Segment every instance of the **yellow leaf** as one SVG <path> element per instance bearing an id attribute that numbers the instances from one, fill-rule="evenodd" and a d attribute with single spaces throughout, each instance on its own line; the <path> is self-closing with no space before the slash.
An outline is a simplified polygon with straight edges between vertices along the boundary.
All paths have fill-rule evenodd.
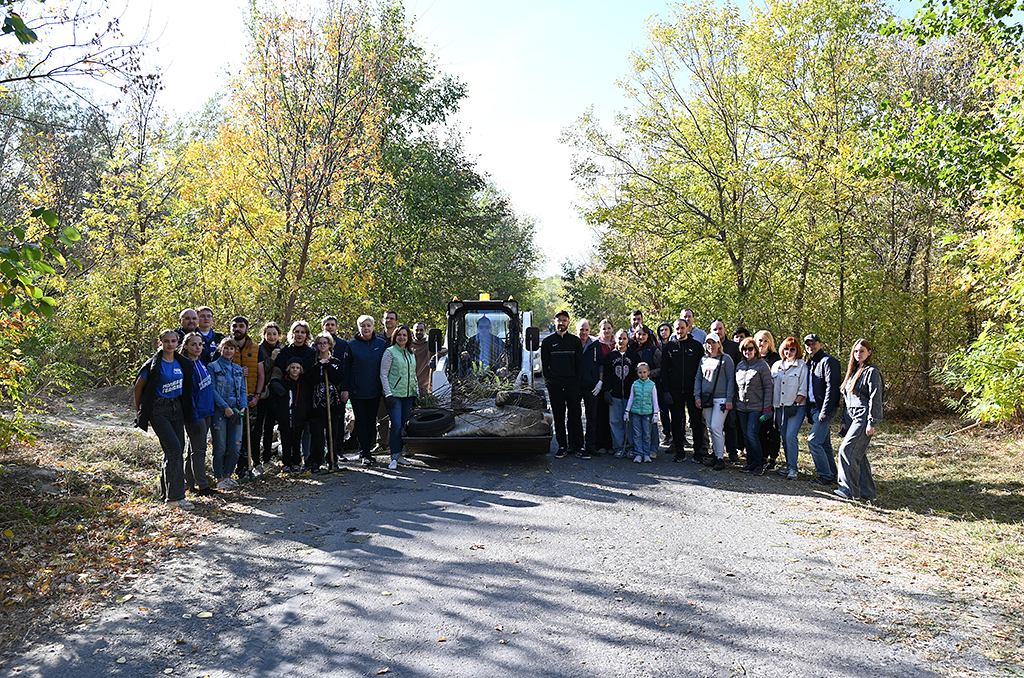
<path id="1" fill-rule="evenodd" d="M 11 529 L 7 529 L 3 533 L 5 537 L 11 538 L 15 535 Z"/>

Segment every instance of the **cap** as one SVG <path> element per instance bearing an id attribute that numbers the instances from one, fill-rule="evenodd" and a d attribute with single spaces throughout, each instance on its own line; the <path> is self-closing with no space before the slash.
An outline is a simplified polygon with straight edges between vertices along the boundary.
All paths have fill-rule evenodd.
<path id="1" fill-rule="evenodd" d="M 720 344 L 723 342 L 716 332 L 708 332 L 706 335 L 705 341 L 712 340 Z"/>
<path id="2" fill-rule="evenodd" d="M 824 343 L 818 334 L 812 333 L 805 336 L 803 340 L 805 344 L 812 342 L 820 343 Z"/>
<path id="3" fill-rule="evenodd" d="M 567 310 L 561 309 L 555 313 L 554 317 L 564 316 L 568 319 L 570 316 Z"/>

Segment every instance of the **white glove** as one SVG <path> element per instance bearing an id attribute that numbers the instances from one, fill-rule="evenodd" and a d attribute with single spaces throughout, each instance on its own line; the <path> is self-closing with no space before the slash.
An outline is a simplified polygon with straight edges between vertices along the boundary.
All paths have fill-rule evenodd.
<path id="1" fill-rule="evenodd" d="M 596 385 L 594 389 L 592 391 L 592 395 L 597 396 L 599 395 L 602 389 L 603 383 L 600 379 Z"/>

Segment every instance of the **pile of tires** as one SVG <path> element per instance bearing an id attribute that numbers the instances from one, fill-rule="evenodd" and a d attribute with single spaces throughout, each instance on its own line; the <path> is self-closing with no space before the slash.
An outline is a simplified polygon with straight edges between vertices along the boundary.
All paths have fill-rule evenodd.
<path id="1" fill-rule="evenodd" d="M 433 437 L 440 436 L 455 428 L 455 415 L 451 411 L 443 409 L 423 409 L 421 410 L 414 410 L 405 428 L 406 434 L 411 437 Z"/>

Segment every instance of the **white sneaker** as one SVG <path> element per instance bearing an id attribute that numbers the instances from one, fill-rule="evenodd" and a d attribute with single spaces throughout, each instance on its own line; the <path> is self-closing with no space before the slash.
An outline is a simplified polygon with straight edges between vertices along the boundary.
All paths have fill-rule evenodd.
<path id="1" fill-rule="evenodd" d="M 398 466 L 398 461 L 393 459 L 389 464 L 388 467 L 391 470 L 396 470 Z"/>
<path id="2" fill-rule="evenodd" d="M 217 489 L 222 490 L 227 490 L 234 489 L 238 487 L 238 483 L 230 478 L 226 478 L 218 482 Z"/>
<path id="3" fill-rule="evenodd" d="M 652 451 L 650 455 L 649 455 L 651 459 L 656 459 L 657 457 L 657 453 L 653 451 Z"/>
<path id="4" fill-rule="evenodd" d="M 636 455 L 633 460 L 636 463 L 642 463 L 642 458 L 640 455 Z"/>
<path id="5" fill-rule="evenodd" d="M 193 509 L 194 505 L 186 499 L 181 500 L 166 502 L 165 505 L 169 508 L 178 508 L 186 510 Z"/>
<path id="6" fill-rule="evenodd" d="M 412 462 L 404 457 L 400 457 L 396 460 L 400 465 L 407 466 L 411 466 Z"/>
<path id="7" fill-rule="evenodd" d="M 792 480 L 793 480 L 797 479 L 798 475 L 797 471 L 795 470 L 790 470 L 787 475 L 787 479 Z"/>
<path id="8" fill-rule="evenodd" d="M 262 476 L 265 472 L 264 466 L 261 464 L 256 466 L 253 470 L 253 474 L 257 476 Z"/>

